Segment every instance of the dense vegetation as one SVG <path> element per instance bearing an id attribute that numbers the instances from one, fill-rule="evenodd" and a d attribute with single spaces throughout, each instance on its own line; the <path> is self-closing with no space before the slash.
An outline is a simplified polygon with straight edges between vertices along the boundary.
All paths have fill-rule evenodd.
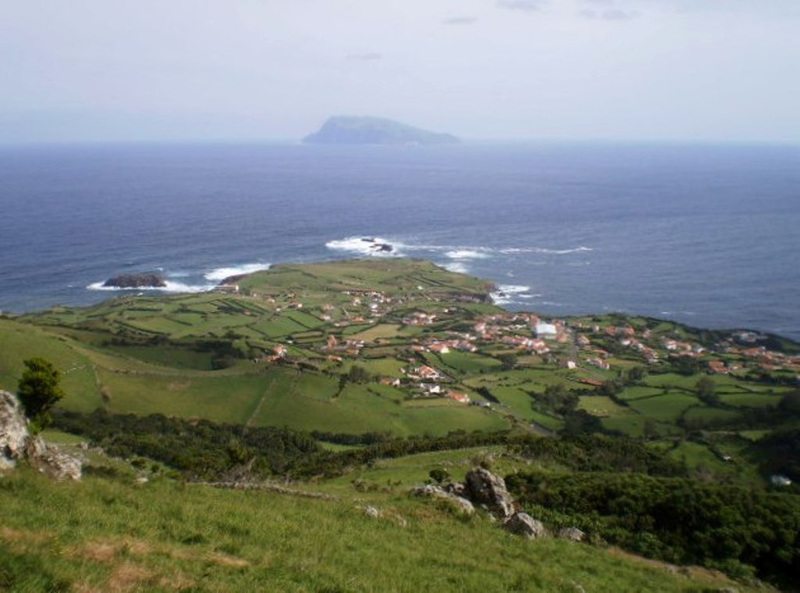
<path id="1" fill-rule="evenodd" d="M 506 484 L 534 514 L 551 516 L 563 523 L 576 525 L 610 542 L 644 555 L 678 563 L 693 563 L 720 568 L 734 574 L 746 575 L 749 565 L 763 578 L 789 582 L 800 573 L 800 498 L 792 494 L 775 493 L 734 485 L 707 484 L 684 478 L 670 478 L 618 473 L 551 475 L 529 473 L 509 476 Z"/>
<path id="2" fill-rule="evenodd" d="M 161 462 L 193 479 L 254 478 L 283 473 L 299 460 L 320 451 L 319 446 L 309 435 L 288 429 L 271 427 L 248 427 L 218 424 L 206 420 L 190 421 L 158 414 L 141 417 L 133 415 L 111 415 L 100 409 L 90 414 L 62 411 L 57 414 L 55 426 L 61 430 L 86 437 L 111 455 L 126 458 L 140 456 Z"/>

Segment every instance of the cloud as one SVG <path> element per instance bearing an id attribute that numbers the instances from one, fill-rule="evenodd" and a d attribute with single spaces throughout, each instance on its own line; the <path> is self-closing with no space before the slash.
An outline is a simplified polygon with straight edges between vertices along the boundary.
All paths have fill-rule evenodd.
<path id="1" fill-rule="evenodd" d="M 634 10 L 626 10 L 615 8 L 610 8 L 603 10 L 595 10 L 591 9 L 583 10 L 580 14 L 585 18 L 597 20 L 616 21 L 624 21 L 633 19 L 639 17 L 640 13 Z"/>
<path id="2" fill-rule="evenodd" d="M 356 53 L 347 55 L 347 60 L 360 61 L 372 61 L 381 60 L 384 56 L 380 53 L 374 52 L 365 52 L 361 53 Z"/>
<path id="3" fill-rule="evenodd" d="M 540 10 L 545 4 L 547 0 L 498 0 L 497 5 L 499 8 L 511 10 L 517 10 L 531 12 Z"/>
<path id="4" fill-rule="evenodd" d="M 462 16 L 456 17 L 444 18 L 441 22 L 446 25 L 468 25 L 473 24 L 478 20 L 474 17 Z"/>

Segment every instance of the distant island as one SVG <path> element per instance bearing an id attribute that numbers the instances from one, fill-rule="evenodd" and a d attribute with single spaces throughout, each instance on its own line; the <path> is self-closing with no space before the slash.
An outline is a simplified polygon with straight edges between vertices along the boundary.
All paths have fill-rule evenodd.
<path id="1" fill-rule="evenodd" d="M 419 144 L 445 144 L 460 143 L 459 139 L 450 134 L 433 132 L 384 118 L 347 116 L 336 116 L 328 119 L 318 131 L 304 138 L 303 142 L 309 144 L 361 144 L 384 145 Z"/>

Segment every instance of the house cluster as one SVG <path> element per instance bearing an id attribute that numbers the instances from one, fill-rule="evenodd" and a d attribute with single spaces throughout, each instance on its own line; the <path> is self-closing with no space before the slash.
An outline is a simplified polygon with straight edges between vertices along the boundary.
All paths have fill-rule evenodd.
<path id="1" fill-rule="evenodd" d="M 415 326 L 426 326 L 434 324 L 437 318 L 436 314 L 429 314 L 421 311 L 417 311 L 408 316 L 403 317 L 402 322 L 404 325 Z"/>
<path id="2" fill-rule="evenodd" d="M 550 352 L 550 349 L 543 338 L 534 338 L 516 335 L 512 335 L 508 336 L 505 336 L 501 339 L 502 343 L 513 347 L 517 349 L 542 355 Z"/>
<path id="3" fill-rule="evenodd" d="M 329 359 L 336 360 L 337 357 L 340 361 L 342 356 L 337 356 L 336 353 L 350 357 L 357 357 L 366 344 L 363 340 L 352 339 L 348 339 L 341 341 L 333 335 L 329 335 L 326 340 L 326 344 L 322 349 L 330 354 Z"/>
<path id="4" fill-rule="evenodd" d="M 434 338 L 429 339 L 423 342 L 428 351 L 438 354 L 445 354 L 451 351 L 472 352 L 477 351 L 477 346 L 473 343 L 476 337 L 469 335 L 458 335 L 457 337 L 442 340 Z"/>
<path id="5" fill-rule="evenodd" d="M 545 341 L 568 342 L 571 338 L 571 332 L 563 321 L 544 322 L 536 315 L 525 313 L 511 313 L 507 314 L 495 314 L 484 317 L 474 324 L 473 328 L 479 339 L 486 342 L 500 342 L 519 349 L 542 354 L 549 352 L 550 350 Z"/>

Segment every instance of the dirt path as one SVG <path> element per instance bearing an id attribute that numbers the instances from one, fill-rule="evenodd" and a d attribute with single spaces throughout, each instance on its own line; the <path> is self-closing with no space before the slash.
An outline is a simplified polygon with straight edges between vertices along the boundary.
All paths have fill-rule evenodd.
<path id="1" fill-rule="evenodd" d="M 245 424 L 247 426 L 253 426 L 254 421 L 258 416 L 264 403 L 272 388 L 276 379 L 272 379 L 264 391 L 259 402 L 248 419 Z"/>

